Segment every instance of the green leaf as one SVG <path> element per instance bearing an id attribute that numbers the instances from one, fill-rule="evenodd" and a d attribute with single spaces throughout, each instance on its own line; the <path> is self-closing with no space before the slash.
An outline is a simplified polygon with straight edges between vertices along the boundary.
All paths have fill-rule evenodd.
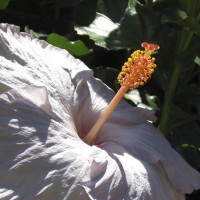
<path id="1" fill-rule="evenodd" d="M 150 42 L 154 42 L 156 43 L 158 36 L 159 30 L 161 25 L 155 12 L 142 6 L 138 5 L 137 4 L 137 8 L 135 7 L 128 7 L 121 21 L 120 22 L 119 28 L 111 32 L 109 36 L 106 40 L 107 47 L 110 49 L 134 48 L 140 48 L 142 42 L 146 41 Z M 134 6 L 134 3 L 130 4 Z"/>
<path id="2" fill-rule="evenodd" d="M 75 30 L 76 30 L 78 34 L 83 35 L 89 35 L 90 38 L 95 41 L 95 44 L 102 47 L 106 48 L 106 39 L 109 35 L 114 29 L 118 28 L 118 24 L 113 23 L 109 18 L 102 14 L 98 13 L 97 12 L 95 20 L 91 23 L 89 27 L 87 27 L 75 26 Z"/>
<path id="3" fill-rule="evenodd" d="M 200 36 L 200 25 L 197 19 L 194 17 L 189 16 L 185 11 L 178 9 L 169 7 L 169 8 L 166 9 L 163 16 L 163 21 L 165 22 L 169 22 L 177 24 L 182 26 L 194 33 Z"/>
<path id="4" fill-rule="evenodd" d="M 186 160 L 194 167 L 196 168 L 200 167 L 200 140 L 199 127 L 198 123 L 194 122 L 190 122 L 192 123 L 179 127 L 172 132 L 173 137 L 171 141 L 171 144 L 177 149 L 179 153 L 181 153 Z"/>
<path id="5" fill-rule="evenodd" d="M 114 22 L 118 22 L 120 20 L 124 13 L 126 9 L 128 4 L 128 0 L 117 0 L 113 1 L 107 0 L 98 0 L 98 12 L 102 13 L 102 14 L 107 16 L 108 17 Z"/>
<path id="6" fill-rule="evenodd" d="M 136 89 L 134 90 L 132 90 L 126 93 L 124 96 L 125 99 L 130 101 L 134 103 L 134 105 L 138 106 L 139 107 L 144 107 L 142 108 L 146 107 L 142 104 L 142 99 L 138 90 Z"/>
<path id="7" fill-rule="evenodd" d="M 193 61 L 200 66 L 200 57 L 196 56 L 195 60 Z"/>
<path id="8" fill-rule="evenodd" d="M 144 91 L 142 92 L 145 94 L 141 95 L 141 91 L 140 91 L 137 89 L 130 91 L 124 95 L 124 98 L 133 102 L 138 107 L 146 108 L 152 110 L 152 109 L 155 110 L 159 110 L 159 108 L 156 103 L 156 97 L 147 93 L 148 92 Z M 146 97 L 145 98 L 145 102 L 143 102 L 143 98 L 142 96 Z"/>
<path id="9" fill-rule="evenodd" d="M 92 50 L 87 48 L 83 42 L 79 40 L 73 42 L 68 40 L 64 37 L 54 33 L 47 35 L 47 42 L 53 45 L 61 48 L 66 50 L 71 54 L 75 56 L 81 56 L 89 54 Z"/>
<path id="10" fill-rule="evenodd" d="M 6 8 L 9 4 L 10 0 L 0 0 L 0 10 L 2 10 Z"/>
<path id="11" fill-rule="evenodd" d="M 78 26 L 75 28 L 80 35 L 89 35 L 91 39 L 93 39 L 97 45 L 101 46 L 105 48 L 112 49 L 136 48 L 140 47 L 140 44 L 144 41 L 149 41 L 154 42 L 156 39 L 159 32 L 159 28 L 160 23 L 156 15 L 153 11 L 146 8 L 138 5 L 136 11 L 135 5 L 137 1 L 129 0 L 129 3 L 125 13 L 119 23 L 115 23 L 110 19 L 104 15 L 97 13 L 96 19 L 91 23 L 89 27 L 82 27 Z"/>
<path id="12" fill-rule="evenodd" d="M 184 156 L 184 157 L 187 161 L 188 162 L 195 168 L 198 169 L 200 166 L 200 152 L 199 148 L 195 146 L 192 144 L 183 144 L 181 145 L 176 149 Z"/>
<path id="13" fill-rule="evenodd" d="M 48 35 L 40 33 L 36 32 L 31 29 L 30 30 L 28 26 L 25 27 L 25 32 L 31 35 L 32 38 L 38 38 L 45 37 Z"/>

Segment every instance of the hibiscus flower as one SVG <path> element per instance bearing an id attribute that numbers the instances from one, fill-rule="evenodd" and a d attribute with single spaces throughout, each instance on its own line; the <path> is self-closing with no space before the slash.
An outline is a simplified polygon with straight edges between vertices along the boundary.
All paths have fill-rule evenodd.
<path id="1" fill-rule="evenodd" d="M 0 95 L 0 199 L 8 200 L 61 200 L 65 199 L 72 200 L 87 199 L 94 200 L 141 200 L 168 200 L 185 199 L 184 194 L 200 188 L 200 174 L 188 165 L 178 153 L 172 149 L 165 139 L 149 121 L 156 120 L 153 111 L 132 107 L 122 100 L 100 131 L 93 145 L 86 144 L 83 140 L 87 134 L 113 98 L 114 92 L 99 80 L 94 78 L 92 71 L 80 61 L 74 58 L 64 50 L 52 46 L 43 41 L 32 39 L 29 35 L 19 32 L 19 27 L 12 25 L 0 24 L 0 75 L 1 91 L 6 91 Z"/>

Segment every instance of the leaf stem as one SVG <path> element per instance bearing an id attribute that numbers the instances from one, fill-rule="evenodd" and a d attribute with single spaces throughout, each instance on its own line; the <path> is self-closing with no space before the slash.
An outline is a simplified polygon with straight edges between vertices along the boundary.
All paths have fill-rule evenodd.
<path id="1" fill-rule="evenodd" d="M 178 80 L 180 72 L 181 67 L 181 63 L 179 58 L 176 58 L 175 65 L 172 72 L 171 79 L 170 79 L 168 87 L 166 92 L 165 95 L 164 103 L 163 104 L 161 117 L 159 127 L 160 131 L 165 135 L 167 135 L 169 131 L 168 128 L 168 124 L 170 112 L 170 107 L 175 93 L 176 87 Z"/>
<path id="2" fill-rule="evenodd" d="M 153 0 L 146 0 L 146 5 L 145 6 L 149 8 L 152 8 Z"/>
<path id="3" fill-rule="evenodd" d="M 168 126 L 170 115 L 170 108 L 174 98 L 177 85 L 181 70 L 182 62 L 182 57 L 185 52 L 186 52 L 192 38 L 193 34 L 193 32 L 191 32 L 185 29 L 182 30 L 181 39 L 179 43 L 178 52 L 178 53 L 175 59 L 174 67 L 172 71 L 170 81 L 169 79 L 169 84 L 166 91 L 163 104 L 159 127 L 160 131 L 166 136 L 168 133 L 169 135 L 169 126 Z"/>

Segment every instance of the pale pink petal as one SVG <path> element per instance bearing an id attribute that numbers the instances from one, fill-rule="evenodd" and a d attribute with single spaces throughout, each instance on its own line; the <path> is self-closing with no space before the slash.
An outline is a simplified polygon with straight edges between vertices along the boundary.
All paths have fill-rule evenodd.
<path id="1" fill-rule="evenodd" d="M 122 147 L 127 150 L 125 152 L 133 156 L 142 161 L 155 165 L 156 168 L 161 165 L 175 190 L 175 189 L 179 190 L 183 193 L 189 193 L 200 188 L 200 173 L 188 165 L 178 153 L 174 150 L 172 148 L 164 137 L 147 121 L 153 119 L 150 114 L 154 114 L 150 111 L 144 111 L 144 109 L 134 108 L 129 105 L 123 100 L 118 107 L 113 113 L 108 121 L 100 131 L 99 137 L 96 142 L 101 148 L 106 150 L 109 154 L 110 145 L 109 141 L 113 141 L 116 146 L 115 150 Z M 90 129 L 92 125 L 96 121 L 98 117 L 107 106 L 113 96 L 113 92 L 99 81 L 91 78 L 84 87 L 85 94 L 91 94 L 85 99 L 83 108 L 80 114 L 82 115 L 80 122 L 82 127 L 83 133 L 87 133 Z M 90 111 L 91 115 L 87 115 Z"/>
<path id="2" fill-rule="evenodd" d="M 133 156 L 128 153 L 125 148 L 119 146 L 112 142 L 109 142 L 102 145 L 101 147 L 107 150 L 104 152 L 100 150 L 94 153 L 90 159 L 87 172 L 83 180 L 83 184 L 92 199 L 126 200 L 137 200 L 141 199 L 154 200 L 158 199 L 167 200 L 181 200 L 185 199 L 184 195 L 173 187 L 171 183 L 160 165 L 156 166 L 148 163 L 144 161 L 139 160 Z"/>
<path id="3" fill-rule="evenodd" d="M 76 59 L 70 55 L 67 51 L 54 47 L 50 45 L 44 41 L 36 39 L 32 39 L 28 34 L 24 33 L 20 33 L 19 27 L 13 25 L 5 24 L 0 24 L 0 66 L 1 74 L 0 81 L 11 88 L 15 88 L 24 86 L 30 84 L 41 86 L 45 86 L 51 95 L 55 98 L 60 101 L 64 104 L 69 95 L 72 95 L 72 87 L 78 87 L 83 82 L 93 75 L 92 71 L 83 64 L 80 60 Z"/>
<path id="4" fill-rule="evenodd" d="M 87 160 L 91 153 L 91 147 L 85 144 L 78 138 L 72 136 L 73 130 L 73 124 L 66 121 L 61 121 L 51 108 L 50 101 L 45 87 L 27 86 L 18 90 L 12 90 L 4 94 L 0 95 L 0 199 L 24 199 L 28 200 L 37 199 L 43 200 L 82 199 L 89 199 L 84 189 L 80 184 L 87 165 Z M 34 98 L 30 99 L 31 95 Z"/>

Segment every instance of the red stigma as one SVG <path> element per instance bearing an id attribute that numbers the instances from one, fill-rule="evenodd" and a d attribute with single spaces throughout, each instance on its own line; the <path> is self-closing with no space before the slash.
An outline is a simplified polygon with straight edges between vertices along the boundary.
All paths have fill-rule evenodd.
<path id="1" fill-rule="evenodd" d="M 140 45 L 144 48 L 146 48 L 150 50 L 151 51 L 158 50 L 160 47 L 158 45 L 151 43 L 144 42 Z"/>

